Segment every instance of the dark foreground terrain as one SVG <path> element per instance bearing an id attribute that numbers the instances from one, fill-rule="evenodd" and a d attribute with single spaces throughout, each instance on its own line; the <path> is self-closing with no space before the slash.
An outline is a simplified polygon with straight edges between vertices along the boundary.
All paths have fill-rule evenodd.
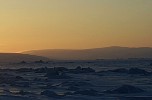
<path id="1" fill-rule="evenodd" d="M 47 62 L 39 61 L 31 63 L 21 62 L 22 63 L 1 64 L 0 75 L 0 100 L 63 100 L 120 100 L 152 100 L 152 60 L 138 59 L 131 59 L 129 60 L 107 60 L 85 61 L 63 61 Z"/>

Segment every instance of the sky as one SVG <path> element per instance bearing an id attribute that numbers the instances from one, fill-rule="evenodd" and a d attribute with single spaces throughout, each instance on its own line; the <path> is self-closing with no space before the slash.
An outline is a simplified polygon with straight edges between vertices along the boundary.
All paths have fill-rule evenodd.
<path id="1" fill-rule="evenodd" d="M 0 0 L 0 52 L 19 52 L 28 50 L 47 49 L 77 49 L 96 48 L 112 46 L 138 47 L 152 47 L 152 0 Z"/>

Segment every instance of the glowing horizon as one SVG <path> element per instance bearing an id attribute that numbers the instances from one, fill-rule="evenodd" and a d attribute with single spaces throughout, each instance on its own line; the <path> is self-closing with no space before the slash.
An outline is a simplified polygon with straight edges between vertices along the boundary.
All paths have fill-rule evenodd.
<path id="1" fill-rule="evenodd" d="M 152 47 L 152 39 L 151 41 L 152 33 L 152 0 L 64 0 L 60 1 L 54 0 L 0 0 L 0 52 L 17 52 L 30 50 L 47 49 L 77 49 L 96 48 L 112 46 L 135 47 Z"/>

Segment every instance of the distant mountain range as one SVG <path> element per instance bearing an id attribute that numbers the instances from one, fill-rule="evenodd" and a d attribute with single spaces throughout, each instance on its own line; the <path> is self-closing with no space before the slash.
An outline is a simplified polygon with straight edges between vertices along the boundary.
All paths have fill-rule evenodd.
<path id="1" fill-rule="evenodd" d="M 25 61 L 30 62 L 42 60 L 46 61 L 50 60 L 48 58 L 39 56 L 26 54 L 12 53 L 0 53 L 0 62 L 3 63 L 10 62 L 8 63 L 14 62 L 18 62 Z"/>
<path id="2" fill-rule="evenodd" d="M 114 46 L 112 47 L 99 48 L 89 49 L 77 50 L 61 49 L 55 49 L 39 50 L 35 50 L 23 52 L 23 54 L 28 54 L 40 56 L 46 57 L 50 59 L 59 60 L 87 60 L 104 59 L 120 59 L 137 58 L 152 58 L 152 48 L 148 47 L 133 48 L 125 47 L 120 47 Z"/>

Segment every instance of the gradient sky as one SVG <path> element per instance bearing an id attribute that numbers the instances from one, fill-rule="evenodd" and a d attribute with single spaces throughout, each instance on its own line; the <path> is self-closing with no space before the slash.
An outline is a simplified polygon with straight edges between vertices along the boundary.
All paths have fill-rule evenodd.
<path id="1" fill-rule="evenodd" d="M 69 49 L 73 49 L 94 48 L 112 46 L 118 46 L 141 47 L 152 47 L 152 0 L 0 0 L 0 52 L 15 52 L 28 50 L 39 49 L 56 49 L 60 48 Z"/>

